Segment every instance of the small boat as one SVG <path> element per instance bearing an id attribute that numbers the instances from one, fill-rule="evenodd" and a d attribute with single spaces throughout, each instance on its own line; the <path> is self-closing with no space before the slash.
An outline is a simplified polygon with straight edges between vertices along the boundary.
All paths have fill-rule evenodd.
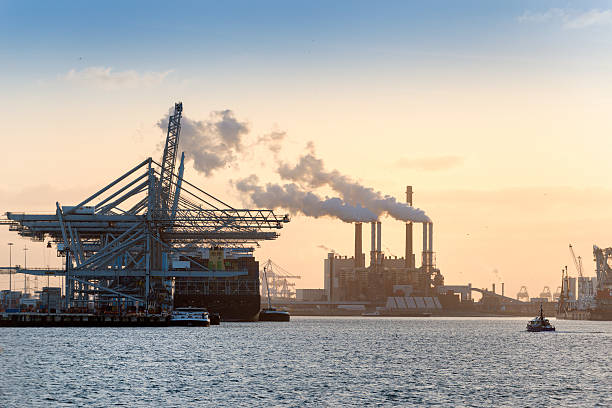
<path id="1" fill-rule="evenodd" d="M 259 321 L 275 321 L 286 322 L 290 321 L 290 316 L 289 312 L 282 310 L 278 310 L 275 308 L 269 307 L 261 310 L 259 314 Z"/>
<path id="2" fill-rule="evenodd" d="M 361 313 L 361 316 L 368 317 L 378 317 L 382 316 L 381 312 L 378 310 L 371 312 L 365 312 Z"/>
<path id="3" fill-rule="evenodd" d="M 265 265 L 263 269 L 264 273 L 264 276 L 267 289 L 268 304 L 268 308 L 264 308 L 259 312 L 258 319 L 260 321 L 265 321 L 286 322 L 290 321 L 290 313 L 284 310 L 278 310 L 271 306 L 271 302 L 269 286 L 267 276 L 267 268 Z"/>
<path id="4" fill-rule="evenodd" d="M 220 325 L 221 319 L 220 315 L 219 313 L 211 312 L 209 315 L 210 325 Z"/>
<path id="5" fill-rule="evenodd" d="M 541 304 L 540 311 L 540 315 L 532 319 L 527 325 L 527 331 L 532 332 L 555 331 L 555 327 L 551 325 L 548 319 L 543 316 L 543 310 Z"/>
<path id="6" fill-rule="evenodd" d="M 170 326 L 203 326 L 207 327 L 210 326 L 210 322 L 209 315 L 206 309 L 201 308 L 187 307 L 174 309 L 170 317 Z"/>

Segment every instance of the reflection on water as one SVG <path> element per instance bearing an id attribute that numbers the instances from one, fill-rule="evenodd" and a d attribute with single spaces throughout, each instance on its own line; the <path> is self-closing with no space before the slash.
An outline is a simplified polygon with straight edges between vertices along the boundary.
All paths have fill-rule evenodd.
<path id="1" fill-rule="evenodd" d="M 552 321 L 558 332 L 530 333 L 525 331 L 526 318 L 318 318 L 294 317 L 290 323 L 227 323 L 207 328 L 0 328 L 0 375 L 0 406 L 110 405 L 139 406 L 359 406 L 367 404 L 387 406 L 435 405 L 504 406 L 597 405 L 612 406 L 612 383 L 609 379 L 612 342 L 612 322 Z"/>

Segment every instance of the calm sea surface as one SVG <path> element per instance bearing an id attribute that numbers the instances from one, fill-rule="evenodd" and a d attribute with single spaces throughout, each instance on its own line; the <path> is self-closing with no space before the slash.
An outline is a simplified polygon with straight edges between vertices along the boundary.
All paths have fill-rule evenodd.
<path id="1" fill-rule="evenodd" d="M 554 333 L 529 333 L 525 331 L 526 318 L 328 318 L 294 317 L 291 323 L 226 323 L 208 328 L 0 328 L 0 406 L 181 406 L 513 406 L 612 406 L 612 322 L 553 321 L 558 331 Z"/>

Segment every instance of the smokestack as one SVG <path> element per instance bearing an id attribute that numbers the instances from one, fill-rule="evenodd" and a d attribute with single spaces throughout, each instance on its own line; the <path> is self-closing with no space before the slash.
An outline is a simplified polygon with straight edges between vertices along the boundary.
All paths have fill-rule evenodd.
<path id="1" fill-rule="evenodd" d="M 358 222 L 355 225 L 355 247 L 354 264 L 355 268 L 363 267 L 362 262 L 362 223 Z"/>
<path id="2" fill-rule="evenodd" d="M 422 266 L 428 265 L 427 264 L 427 247 L 428 243 L 427 234 L 427 223 L 423 223 L 423 243 L 422 262 Z"/>
<path id="3" fill-rule="evenodd" d="M 382 252 L 381 248 L 382 244 L 381 227 L 381 223 L 379 220 L 377 223 L 377 252 L 380 254 Z"/>
<path id="4" fill-rule="evenodd" d="M 496 290 L 496 286 L 494 282 L 492 285 L 492 292 L 495 293 L 496 293 L 495 288 Z"/>
<path id="5" fill-rule="evenodd" d="M 371 253 L 370 251 L 371 256 L 370 260 L 370 264 L 373 265 L 375 264 L 376 241 L 376 222 L 371 222 Z"/>
<path id="6" fill-rule="evenodd" d="M 501 286 L 501 295 L 504 296 L 504 284 L 502 281 Z"/>
<path id="7" fill-rule="evenodd" d="M 414 268 L 413 253 L 413 239 L 412 222 L 406 222 L 406 231 L 405 254 L 405 266 L 408 268 Z M 412 206 L 412 197 L 413 193 L 412 190 L 412 186 L 407 186 L 406 193 L 406 200 L 408 205 Z"/>
<path id="8" fill-rule="evenodd" d="M 429 238 L 428 251 L 431 255 L 433 252 L 433 223 L 429 222 L 431 223 L 428 223 L 429 229 Z"/>

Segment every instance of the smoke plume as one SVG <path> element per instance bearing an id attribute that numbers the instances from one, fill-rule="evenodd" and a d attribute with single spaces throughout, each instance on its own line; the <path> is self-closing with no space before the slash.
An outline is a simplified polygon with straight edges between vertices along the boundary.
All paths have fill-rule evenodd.
<path id="1" fill-rule="evenodd" d="M 331 171 L 326 171 L 322 160 L 315 157 L 314 153 L 310 152 L 300 158 L 299 162 L 294 167 L 282 162 L 277 170 L 282 179 L 305 184 L 311 188 L 317 188 L 327 185 L 339 194 L 344 201 L 351 205 L 361 205 L 372 211 L 378 217 L 385 213 L 396 219 L 403 221 L 422 222 L 430 222 L 429 218 L 422 210 L 412 207 L 405 203 L 399 202 L 393 197 L 364 186 L 335 170 Z"/>
<path id="2" fill-rule="evenodd" d="M 309 217 L 317 218 L 327 216 L 334 217 L 346 222 L 369 222 L 374 221 L 378 218 L 372 211 L 359 205 L 352 205 L 339 198 L 321 198 L 315 194 L 303 190 L 297 185 L 293 183 L 283 185 L 268 183 L 264 186 L 260 186 L 257 176 L 253 175 L 235 182 L 235 186 L 240 192 L 248 193 L 253 204 L 259 207 L 270 208 L 283 208 L 294 214 L 302 214 Z"/>
<path id="3" fill-rule="evenodd" d="M 317 248 L 322 249 L 328 252 L 328 253 L 332 253 L 336 254 L 336 251 L 332 248 L 330 248 L 322 244 L 318 245 L 317 244 Z"/>
<path id="4" fill-rule="evenodd" d="M 248 123 L 237 120 L 231 110 L 213 111 L 207 120 L 198 121 L 182 116 L 181 123 L 180 144 L 185 153 L 187 159 L 193 160 L 195 169 L 209 176 L 216 170 L 232 164 L 243 149 L 243 137 L 249 132 Z M 169 114 L 162 119 L 156 124 L 164 131 L 168 129 Z"/>

